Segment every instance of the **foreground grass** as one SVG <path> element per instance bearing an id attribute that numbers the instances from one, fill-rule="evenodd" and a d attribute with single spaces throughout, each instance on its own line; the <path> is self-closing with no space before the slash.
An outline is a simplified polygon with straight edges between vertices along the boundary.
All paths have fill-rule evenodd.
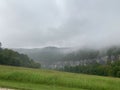
<path id="1" fill-rule="evenodd" d="M 86 90 L 84 89 L 71 88 L 65 87 L 56 86 L 46 85 L 37 84 L 27 83 L 15 82 L 11 81 L 0 80 L 0 86 L 3 88 L 13 88 L 17 90 Z"/>
<path id="2" fill-rule="evenodd" d="M 120 90 L 120 79 L 118 78 L 103 77 L 90 75 L 77 74 L 61 72 L 48 70 L 30 69 L 26 68 L 22 68 L 6 66 L 0 66 L 0 86 L 3 87 L 14 88 L 22 90 Z"/>

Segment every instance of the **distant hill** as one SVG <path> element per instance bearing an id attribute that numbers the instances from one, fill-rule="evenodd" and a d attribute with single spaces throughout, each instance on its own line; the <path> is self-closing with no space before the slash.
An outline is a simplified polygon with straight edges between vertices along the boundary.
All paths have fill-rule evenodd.
<path id="1" fill-rule="evenodd" d="M 19 52 L 20 53 L 26 54 L 32 59 L 36 61 L 41 63 L 42 65 L 42 67 L 49 68 L 56 68 L 56 67 L 60 68 L 65 66 L 66 65 L 74 66 L 79 65 L 87 65 L 95 63 L 105 64 L 109 62 L 111 63 L 117 60 L 120 60 L 120 47 L 113 47 L 102 49 L 97 49 L 99 50 L 95 49 L 85 48 L 75 50 L 74 48 L 66 48 L 50 47 L 44 47 L 46 48 L 42 48 L 26 49 L 14 49 L 14 50 Z"/>
<path id="2" fill-rule="evenodd" d="M 65 48 L 51 47 L 47 47 L 43 48 L 39 48 L 27 49 L 20 48 L 22 49 L 12 49 L 20 53 L 22 53 L 27 54 L 30 58 L 35 60 L 36 61 L 41 63 L 43 67 L 49 67 L 50 64 L 51 66 L 51 64 L 61 60 L 67 53 L 71 51 L 71 49 L 69 48 Z"/>

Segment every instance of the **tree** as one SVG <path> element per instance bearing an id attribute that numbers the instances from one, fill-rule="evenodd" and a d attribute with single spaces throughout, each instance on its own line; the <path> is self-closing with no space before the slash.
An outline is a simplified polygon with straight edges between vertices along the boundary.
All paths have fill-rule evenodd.
<path id="1" fill-rule="evenodd" d="M 2 43 L 0 41 L 0 49 L 2 47 Z"/>
<path id="2" fill-rule="evenodd" d="M 6 65 L 19 66 L 26 67 L 35 68 L 39 68 L 42 66 L 38 63 L 37 63 L 29 58 L 28 56 L 23 54 L 19 54 L 19 53 L 9 49 L 4 49 L 0 50 L 0 64 L 2 65 Z"/>

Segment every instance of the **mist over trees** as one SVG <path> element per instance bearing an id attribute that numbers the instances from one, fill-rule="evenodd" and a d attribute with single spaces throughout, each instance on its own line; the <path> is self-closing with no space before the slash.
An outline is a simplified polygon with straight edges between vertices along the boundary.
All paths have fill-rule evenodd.
<path id="1" fill-rule="evenodd" d="M 69 48 L 64 48 L 50 47 L 46 47 L 44 48 L 40 48 L 26 49 L 13 49 L 13 50 L 18 52 L 21 53 L 26 54 L 32 59 L 37 62 L 40 62 L 41 63 L 41 67 L 46 68 L 50 68 L 54 67 L 54 66 L 57 62 L 62 60 L 62 59 L 66 54 L 67 51 L 68 53 Z"/>
<path id="2" fill-rule="evenodd" d="M 92 74 L 96 75 L 109 76 L 120 77 L 120 47 L 111 47 L 111 48 L 104 50 L 83 50 L 69 54 L 64 58 L 68 61 L 79 61 L 79 64 L 75 65 L 72 63 L 70 63 L 64 66 L 65 67 L 61 70 L 65 71 L 79 73 Z"/>
<path id="3" fill-rule="evenodd" d="M 107 76 L 120 77 L 120 61 L 116 61 L 112 63 L 103 64 L 105 65 L 97 63 L 95 64 L 96 63 L 88 65 L 83 65 L 69 66 L 65 66 L 62 70 L 64 71 L 77 73 L 81 73 L 94 75 Z"/>

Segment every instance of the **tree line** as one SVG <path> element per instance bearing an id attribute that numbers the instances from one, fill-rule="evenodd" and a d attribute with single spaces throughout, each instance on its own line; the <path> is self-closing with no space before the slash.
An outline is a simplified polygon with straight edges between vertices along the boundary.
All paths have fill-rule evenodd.
<path id="1" fill-rule="evenodd" d="M 65 65 L 63 69 L 62 67 L 62 70 L 65 71 L 77 73 L 91 74 L 96 75 L 107 76 L 120 77 L 120 47 L 111 47 L 111 48 L 104 50 L 84 50 L 69 54 L 67 55 L 69 56 L 66 56 L 65 60 L 70 61 L 71 61 L 71 60 L 75 62 L 75 61 L 79 60 L 83 61 L 81 60 L 86 61 L 84 60 L 88 61 L 84 63 L 86 64 L 72 65 Z"/>
<path id="2" fill-rule="evenodd" d="M 64 71 L 77 73 L 81 73 L 94 75 L 107 76 L 120 77 L 120 61 L 115 61 L 114 63 L 102 65 L 98 63 L 90 65 L 83 66 L 79 65 L 75 66 L 65 66 L 62 70 Z"/>
<path id="3" fill-rule="evenodd" d="M 6 65 L 19 66 L 33 68 L 39 68 L 42 66 L 38 63 L 37 63 L 31 59 L 26 55 L 22 54 L 19 54 L 19 53 L 9 49 L 5 49 L 1 48 L 1 43 L 0 46 L 0 64 L 2 65 Z"/>

